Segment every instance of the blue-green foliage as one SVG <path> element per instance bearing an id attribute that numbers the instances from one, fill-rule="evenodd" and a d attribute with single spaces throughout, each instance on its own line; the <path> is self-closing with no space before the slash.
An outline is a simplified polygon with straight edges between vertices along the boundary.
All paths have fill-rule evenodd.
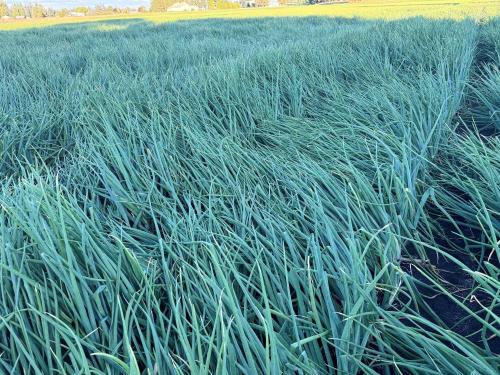
<path id="1" fill-rule="evenodd" d="M 460 212 L 460 199 L 450 198 L 434 184 L 435 167 L 456 142 L 467 142 L 455 136 L 456 117 L 478 45 L 479 27 L 471 22 L 408 20 L 391 23 L 310 18 L 184 22 L 155 26 L 133 21 L 97 23 L 0 33 L 0 205 L 0 372 L 44 374 L 166 374 L 170 373 L 219 374 L 342 373 L 495 374 L 498 362 L 487 349 L 457 335 L 437 320 L 421 318 L 419 309 L 428 308 L 417 294 L 413 277 L 400 266 L 409 249 L 422 255 L 430 248 L 442 251 L 432 235 L 437 232 L 427 203 L 441 198 L 443 212 Z M 484 323 L 485 337 L 498 332 L 491 316 Z M 454 175 L 457 163 L 450 163 L 443 173 Z M 487 231 L 494 242 L 499 228 Z M 496 226 L 491 216 L 480 222 Z M 473 191 L 474 182 L 461 187 Z M 498 178 L 497 163 L 491 173 Z M 475 211 L 466 211 L 471 221 Z"/>

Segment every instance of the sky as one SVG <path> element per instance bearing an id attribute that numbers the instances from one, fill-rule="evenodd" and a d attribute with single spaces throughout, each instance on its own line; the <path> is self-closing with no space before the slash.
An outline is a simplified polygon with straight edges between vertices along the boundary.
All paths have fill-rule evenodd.
<path id="1" fill-rule="evenodd" d="M 23 3 L 27 2 L 44 4 L 42 5 L 56 9 L 65 8 L 73 8 L 79 6 L 88 6 L 92 7 L 96 5 L 108 5 L 122 7 L 137 7 L 142 5 L 147 6 L 150 4 L 150 0 L 35 0 L 25 1 L 21 0 L 17 1 L 11 0 L 6 2 L 11 4 L 18 2 Z"/>

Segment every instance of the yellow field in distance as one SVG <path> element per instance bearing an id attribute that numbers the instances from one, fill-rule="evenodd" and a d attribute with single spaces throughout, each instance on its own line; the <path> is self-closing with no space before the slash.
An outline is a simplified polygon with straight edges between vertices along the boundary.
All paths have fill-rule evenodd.
<path id="1" fill-rule="evenodd" d="M 268 17 L 293 17 L 316 16 L 341 17 L 355 17 L 367 19 L 398 19 L 419 16 L 430 18 L 443 18 L 462 19 L 466 18 L 485 19 L 496 16 L 500 16 L 500 0 L 420 0 L 415 1 L 387 0 L 366 0 L 357 2 L 326 5 L 302 6 L 271 8 L 236 9 L 170 13 L 150 13 L 102 16 L 95 16 L 78 18 L 66 17 L 0 21 L 0 30 L 9 30 L 56 25 L 60 24 L 75 23 L 121 19 L 141 19 L 155 23 L 161 23 L 174 21 L 216 18 L 245 18 Z"/>

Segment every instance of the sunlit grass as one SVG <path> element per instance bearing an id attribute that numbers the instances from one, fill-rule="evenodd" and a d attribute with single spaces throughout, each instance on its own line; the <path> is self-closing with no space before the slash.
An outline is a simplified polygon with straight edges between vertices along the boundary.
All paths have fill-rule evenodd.
<path id="1" fill-rule="evenodd" d="M 50 26 L 60 24 L 122 19 L 140 19 L 156 23 L 162 23 L 183 20 L 190 20 L 216 18 L 228 18 L 281 17 L 298 17 L 317 16 L 340 17 L 358 17 L 364 19 L 384 19 L 389 20 L 420 16 L 436 19 L 441 18 L 460 19 L 467 18 L 484 19 L 500 15 L 500 0 L 441 0 L 404 1 L 374 0 L 343 4 L 271 8 L 224 10 L 172 13 L 152 13 L 105 16 L 94 16 L 82 18 L 56 18 L 8 21 L 9 22 L 0 22 L 0 30 L 11 30 L 23 28 Z"/>

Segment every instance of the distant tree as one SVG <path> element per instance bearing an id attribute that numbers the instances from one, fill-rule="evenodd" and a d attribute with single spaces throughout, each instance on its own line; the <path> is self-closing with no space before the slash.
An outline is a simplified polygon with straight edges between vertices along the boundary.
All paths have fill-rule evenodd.
<path id="1" fill-rule="evenodd" d="M 63 17 L 68 16 L 70 11 L 66 8 L 62 8 L 58 10 L 56 14 L 59 17 Z"/>
<path id="2" fill-rule="evenodd" d="M 87 15 L 89 12 L 89 8 L 84 6 L 79 6 L 74 9 L 74 12 L 81 13 Z"/>
<path id="3" fill-rule="evenodd" d="M 200 8 L 201 9 L 207 9 L 208 7 L 208 1 L 206 0 L 190 0 L 189 3 Z"/>
<path id="4" fill-rule="evenodd" d="M 97 15 L 104 15 L 113 14 L 113 8 L 112 6 L 96 5 L 94 9 L 93 13 Z"/>
<path id="5" fill-rule="evenodd" d="M 0 0 L 0 17 L 7 16 L 8 14 L 8 7 L 5 1 L 4 0 Z"/>
<path id="6" fill-rule="evenodd" d="M 39 4 L 33 4 L 31 7 L 31 17 L 36 18 L 40 18 L 44 17 L 45 10 L 43 5 Z"/>
<path id="7" fill-rule="evenodd" d="M 94 8 L 93 13 L 97 15 L 100 15 L 105 13 L 105 9 L 103 5 L 96 5 Z"/>
<path id="8" fill-rule="evenodd" d="M 96 5 L 92 13 L 92 14 L 101 15 L 107 15 L 115 13 L 115 8 L 111 7 L 113 6 Z"/>
<path id="9" fill-rule="evenodd" d="M 107 15 L 112 14 L 114 13 L 114 9 L 112 6 L 96 5 L 93 13 L 97 15 Z"/>
<path id="10" fill-rule="evenodd" d="M 151 0 L 151 11 L 156 12 L 163 12 L 167 11 L 168 8 L 175 3 L 183 0 Z"/>
<path id="11" fill-rule="evenodd" d="M 231 9 L 240 8 L 240 4 L 238 3 L 221 0 L 219 0 L 217 6 L 218 9 Z M 267 6 L 268 1 L 269 0 L 265 0 Z"/>
<path id="12" fill-rule="evenodd" d="M 28 17 L 32 17 L 32 4 L 30 3 L 28 3 L 23 5 L 24 9 L 24 16 Z"/>
<path id="13" fill-rule="evenodd" d="M 56 11 L 52 8 L 44 7 L 43 16 L 44 17 L 55 17 L 56 15 Z"/>
<path id="14" fill-rule="evenodd" d="M 13 17 L 24 17 L 25 15 L 25 7 L 20 3 L 14 3 L 11 7 L 10 11 L 10 15 Z"/>
<path id="15" fill-rule="evenodd" d="M 139 6 L 137 9 L 138 12 L 141 13 L 145 13 L 147 10 L 145 6 Z"/>

